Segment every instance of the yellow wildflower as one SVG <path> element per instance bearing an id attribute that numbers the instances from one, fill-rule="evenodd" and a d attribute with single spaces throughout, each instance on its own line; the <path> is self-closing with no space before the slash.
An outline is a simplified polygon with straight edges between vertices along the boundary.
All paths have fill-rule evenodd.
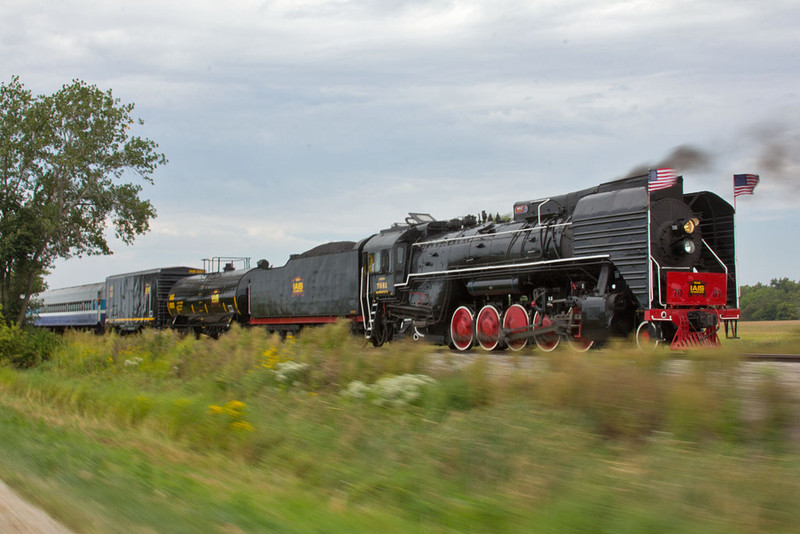
<path id="1" fill-rule="evenodd" d="M 254 431 L 254 427 L 250 423 L 246 421 L 241 420 L 239 421 L 235 421 L 229 424 L 229 429 L 236 431 L 243 431 L 250 432 Z"/>

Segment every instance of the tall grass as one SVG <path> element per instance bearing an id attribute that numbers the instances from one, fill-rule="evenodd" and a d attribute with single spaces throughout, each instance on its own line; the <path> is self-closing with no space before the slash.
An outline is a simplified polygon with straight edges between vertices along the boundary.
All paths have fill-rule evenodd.
<path id="1" fill-rule="evenodd" d="M 202 508 L 197 518 L 229 531 L 285 530 L 317 508 L 316 531 L 346 531 L 358 517 L 369 517 L 368 526 L 386 531 L 425 527 L 429 531 L 672 531 L 669 526 L 725 525 L 716 531 L 760 532 L 769 525 L 789 525 L 800 520 L 795 504 L 800 484 L 782 479 L 800 473 L 792 433 L 797 427 L 797 399 L 777 374 L 769 370 L 744 372 L 737 355 L 727 351 L 689 353 L 678 358 L 668 352 L 642 353 L 622 346 L 584 353 L 522 354 L 519 361 L 538 360 L 539 366 L 503 366 L 491 355 L 478 354 L 459 365 L 437 365 L 442 358 L 431 346 L 401 343 L 375 349 L 350 336 L 347 323 L 310 330 L 285 341 L 255 329 L 235 329 L 216 340 L 152 331 L 133 336 L 67 333 L 47 361 L 25 370 L 0 366 L 0 389 L 8 415 L 0 419 L 0 429 L 19 450 L 37 450 L 36 434 L 67 456 L 91 453 L 97 464 L 31 460 L 37 456 L 54 459 L 54 453 L 13 453 L 0 462 L 0 475 L 20 467 L 80 489 L 94 515 L 125 506 L 103 495 L 96 486 L 119 487 L 134 492 L 133 505 L 168 515 Z M 160 520 L 129 516 L 120 526 L 145 525 L 142 530 L 158 530 Z M 766 483 L 765 471 L 782 478 L 760 494 L 752 485 Z M 63 514 L 68 496 L 51 499 Z M 152 498 L 159 494 L 175 496 L 175 504 Z M 33 493 L 48 491 L 44 482 Z"/>
<path id="2" fill-rule="evenodd" d="M 308 330 L 283 342 L 261 330 L 235 328 L 218 340 L 153 331 L 131 336 L 67 333 L 50 358 L 24 375 L 6 370 L 0 377 L 3 388 L 84 415 L 99 416 L 124 426 L 146 425 L 151 429 L 205 447 L 230 446 L 230 434 L 251 433 L 257 437 L 258 420 L 276 395 L 315 396 L 351 404 L 369 395 L 375 405 L 399 405 L 374 398 L 383 394 L 401 398 L 405 393 L 389 389 L 407 387 L 417 409 L 433 416 L 526 398 L 545 408 L 578 413 L 594 433 L 612 439 L 642 439 L 658 432 L 669 432 L 678 439 L 699 442 L 711 439 L 738 442 L 784 440 L 797 423 L 795 401 L 785 385 L 769 372 L 742 383 L 740 359 L 728 351 L 701 351 L 675 362 L 668 352 L 641 352 L 622 346 L 582 354 L 561 351 L 543 356 L 546 364 L 532 373 L 519 371 L 491 374 L 491 356 L 477 356 L 465 366 L 441 368 L 430 365 L 431 347 L 418 344 L 392 344 L 377 351 L 350 335 L 346 322 L 328 327 Z M 210 406 L 223 407 L 235 401 L 243 405 L 238 419 Z M 425 373 L 435 380 L 423 385 L 412 378 L 387 382 L 388 377 L 416 376 Z"/>
<path id="3" fill-rule="evenodd" d="M 693 352 L 677 358 L 665 351 L 655 353 L 641 352 L 625 347 L 616 347 L 601 352 L 580 354 L 556 353 L 548 356 L 548 368 L 534 379 L 533 395 L 540 403 L 553 408 L 571 410 L 580 414 L 596 433 L 607 438 L 638 439 L 648 438 L 655 433 L 667 433 L 679 440 L 700 443 L 713 440 L 737 443 L 748 442 L 779 446 L 787 441 L 798 424 L 798 397 L 791 394 L 790 386 L 779 380 L 769 370 L 745 377 L 742 362 L 736 354 L 722 350 Z"/>

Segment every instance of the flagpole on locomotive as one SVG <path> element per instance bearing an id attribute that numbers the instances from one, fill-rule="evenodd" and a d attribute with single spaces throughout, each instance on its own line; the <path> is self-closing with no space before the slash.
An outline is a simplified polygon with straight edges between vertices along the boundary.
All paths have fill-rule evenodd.
<path id="1" fill-rule="evenodd" d="M 760 176 L 756 174 L 733 174 L 733 181 L 734 209 L 734 243 L 738 243 L 737 224 L 736 225 L 737 215 L 737 197 L 741 195 L 753 195 L 755 187 L 760 183 Z M 737 300 L 736 305 L 738 309 L 741 296 L 741 288 L 737 276 L 736 293 Z M 735 253 L 736 272 L 739 273 L 738 260 L 738 253 Z M 726 336 L 727 334 L 727 324 L 726 326 Z"/>

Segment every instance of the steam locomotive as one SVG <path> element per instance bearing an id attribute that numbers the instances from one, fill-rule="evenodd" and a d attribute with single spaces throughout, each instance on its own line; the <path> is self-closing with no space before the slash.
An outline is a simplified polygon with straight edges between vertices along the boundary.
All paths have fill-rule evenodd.
<path id="1" fill-rule="evenodd" d="M 564 341 L 582 351 L 613 336 L 634 336 L 638 345 L 670 344 L 673 348 L 719 344 L 719 327 L 724 324 L 726 334 L 735 336 L 738 317 L 735 266 L 733 206 L 711 192 L 684 193 L 680 176 L 671 187 L 649 192 L 647 175 L 614 181 L 568 194 L 514 203 L 512 219 L 480 215 L 442 221 L 425 214 L 411 213 L 404 221 L 358 242 L 331 242 L 290 258 L 283 267 L 272 267 L 263 259 L 256 268 L 227 268 L 195 275 L 182 268 L 166 290 L 162 283 L 153 309 L 167 310 L 153 324 L 215 336 L 235 322 L 284 333 L 343 319 L 350 320 L 354 331 L 377 345 L 407 337 L 447 345 L 462 351 L 478 345 L 487 351 L 505 347 L 518 351 L 531 342 L 548 352 Z M 111 291 L 107 280 L 106 298 Z"/>

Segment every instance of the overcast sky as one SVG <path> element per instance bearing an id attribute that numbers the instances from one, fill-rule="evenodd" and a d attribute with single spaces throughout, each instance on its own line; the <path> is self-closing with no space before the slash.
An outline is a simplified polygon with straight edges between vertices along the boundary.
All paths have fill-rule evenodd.
<path id="1" fill-rule="evenodd" d="M 331 240 L 358 240 L 403 219 L 409 210 L 449 218 L 481 211 L 510 213 L 514 202 L 573 191 L 627 175 L 633 168 L 659 166 L 678 148 L 694 157 L 671 160 L 684 177 L 686 191 L 711 190 L 733 203 L 732 173 L 758 173 L 762 179 L 754 195 L 737 198 L 739 283 L 752 284 L 778 277 L 800 278 L 800 30 L 800 4 L 795 0 L 642 1 L 546 0 L 405 1 L 401 0 L 154 1 L 4 0 L 0 4 L 0 63 L 5 84 L 16 74 L 34 94 L 49 94 L 78 77 L 136 105 L 134 116 L 145 122 L 135 133 L 156 141 L 169 160 L 143 190 L 159 212 L 148 233 L 129 247 L 112 240 L 115 255 L 59 261 L 48 280 L 52 288 L 103 280 L 108 275 L 162 266 L 199 264 L 209 256 L 248 256 L 282 266 L 290 255 Z"/>

